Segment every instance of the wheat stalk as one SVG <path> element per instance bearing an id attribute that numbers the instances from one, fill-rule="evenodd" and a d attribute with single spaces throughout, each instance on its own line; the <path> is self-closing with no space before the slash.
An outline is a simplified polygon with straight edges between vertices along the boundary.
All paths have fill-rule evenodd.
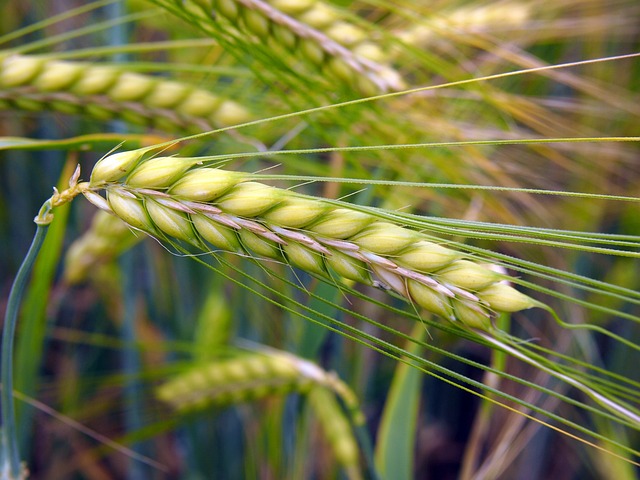
<path id="1" fill-rule="evenodd" d="M 350 207 L 346 203 L 340 206 L 320 198 L 301 195 L 253 181 L 248 174 L 204 166 L 201 158 L 157 157 L 143 160 L 144 150 L 112 154 L 97 163 L 88 183 L 81 184 L 80 190 L 93 203 L 123 220 L 133 228 L 166 240 L 177 239 L 207 251 L 212 247 L 227 251 L 244 251 L 252 256 L 278 259 L 319 276 L 345 279 L 379 287 L 396 293 L 430 312 L 470 327 L 492 330 L 491 318 L 495 312 L 513 312 L 541 305 L 504 282 L 504 277 L 493 268 L 465 259 L 461 253 L 436 243 L 420 232 L 403 227 Z M 105 197 L 98 194 L 101 189 L 107 193 Z"/>
<path id="2" fill-rule="evenodd" d="M 53 60 L 46 57 L 2 54 L 0 58 L 0 108 L 7 109 L 41 110 L 48 109 L 65 113 L 82 113 L 101 120 L 120 118 L 130 122 L 172 130 L 176 127 L 190 131 L 199 132 L 246 122 L 253 118 L 248 110 L 236 102 L 218 96 L 208 91 L 183 83 L 125 71 L 121 68 L 88 63 Z"/>

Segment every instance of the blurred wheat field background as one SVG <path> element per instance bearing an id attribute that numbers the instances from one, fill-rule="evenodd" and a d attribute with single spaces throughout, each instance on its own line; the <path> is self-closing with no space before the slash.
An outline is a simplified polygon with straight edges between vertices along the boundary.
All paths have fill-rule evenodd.
<path id="1" fill-rule="evenodd" d="M 7 391 L 3 389 L 2 478 L 21 478 L 19 461 L 35 479 L 247 479 L 543 479 L 636 479 L 640 460 L 639 288 L 640 226 L 640 6 L 633 0 L 364 2 L 305 0 L 199 0 L 0 2 L 0 289 L 5 320 L 2 383 L 12 382 L 16 429 L 10 426 Z M 54 188 L 85 197 L 57 205 L 21 300 L 13 354 L 8 355 L 11 288 L 36 229 L 33 219 Z M 220 186 L 220 171 L 230 171 L 234 182 Z M 80 165 L 79 185 L 68 185 Z M 196 186 L 216 194 L 197 197 Z"/>

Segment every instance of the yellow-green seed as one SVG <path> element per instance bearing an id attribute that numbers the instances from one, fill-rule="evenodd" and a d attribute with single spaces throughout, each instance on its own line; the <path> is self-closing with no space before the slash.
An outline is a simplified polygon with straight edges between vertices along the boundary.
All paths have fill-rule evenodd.
<path id="1" fill-rule="evenodd" d="M 336 208 L 325 215 L 313 224 L 306 228 L 321 236 L 337 239 L 345 239 L 353 236 L 375 220 L 372 216 L 362 212 L 341 208 Z"/>
<path id="2" fill-rule="evenodd" d="M 417 233 L 392 223 L 378 221 L 372 224 L 363 231 L 350 239 L 361 247 L 372 252 L 385 255 L 394 254 L 402 250 L 412 244 L 417 240 Z"/>
<path id="3" fill-rule="evenodd" d="M 114 84 L 120 73 L 119 71 L 111 67 L 101 66 L 91 66 L 86 68 L 82 75 L 74 85 L 72 86 L 71 91 L 80 95 L 92 95 L 104 93 L 110 86 Z"/>
<path id="4" fill-rule="evenodd" d="M 421 240 L 412 245 L 397 255 L 394 260 L 399 264 L 420 272 L 431 272 L 443 268 L 461 256 L 461 254 L 453 250 L 441 246 L 432 242 Z"/>
<path id="5" fill-rule="evenodd" d="M 40 72 L 44 65 L 45 60 L 37 57 L 25 57 L 16 55 L 7 57 L 4 59 L 0 68 L 0 82 L 3 87 L 8 88 L 21 86 L 28 83 Z"/>
<path id="6" fill-rule="evenodd" d="M 292 228 L 301 228 L 306 226 L 318 218 L 328 209 L 327 205 L 315 199 L 309 199 L 298 197 L 289 197 L 272 209 L 264 213 L 262 216 L 267 222 L 280 226 Z"/>
<path id="7" fill-rule="evenodd" d="M 271 208 L 281 201 L 282 196 L 280 190 L 261 183 L 253 182 L 245 182 L 237 185 L 224 195 L 218 199 L 217 204 L 224 212 L 240 216 L 249 217 L 253 217 L 262 213 Z"/>
<path id="8" fill-rule="evenodd" d="M 322 48 L 312 39 L 302 38 L 299 43 L 299 50 L 302 55 L 303 56 L 312 63 L 318 65 L 322 65 L 324 61 L 325 54 Z"/>
<path id="9" fill-rule="evenodd" d="M 283 46 L 289 50 L 294 50 L 297 44 L 297 36 L 293 33 L 289 27 L 283 25 L 275 24 L 272 27 L 272 34 L 274 39 L 276 43 Z"/>
<path id="10" fill-rule="evenodd" d="M 232 21 L 237 20 L 239 13 L 239 7 L 235 0 L 215 0 L 212 2 L 215 6 L 215 9 L 228 19 Z"/>
<path id="11" fill-rule="evenodd" d="M 487 287 L 500 279 L 499 274 L 485 266 L 466 260 L 458 260 L 437 273 L 441 280 L 467 290 L 476 291 Z"/>
<path id="12" fill-rule="evenodd" d="M 223 100 L 208 92 L 201 90 L 195 90 L 190 93 L 176 108 L 177 113 L 193 116 L 202 117 L 210 115 L 217 110 Z"/>
<path id="13" fill-rule="evenodd" d="M 158 83 L 148 96 L 145 99 L 145 103 L 150 106 L 158 108 L 171 108 L 175 106 L 189 93 L 191 87 L 187 85 L 172 81 L 164 81 Z"/>
<path id="14" fill-rule="evenodd" d="M 90 185 L 93 187 L 104 183 L 117 181 L 123 177 L 135 167 L 143 156 L 144 152 L 137 150 L 114 153 L 98 161 L 91 172 Z"/>
<path id="15" fill-rule="evenodd" d="M 195 201 L 204 202 L 215 200 L 242 180 L 242 174 L 230 171 L 212 168 L 197 168 L 186 173 L 170 188 L 169 193 L 184 199 Z"/>
<path id="16" fill-rule="evenodd" d="M 170 237 L 174 237 L 188 242 L 194 244 L 198 245 L 191 223 L 186 214 L 162 205 L 152 200 L 148 199 L 145 203 L 146 209 L 156 227 Z"/>
<path id="17" fill-rule="evenodd" d="M 491 321 L 488 313 L 481 308 L 477 303 L 471 304 L 466 303 L 466 301 L 454 300 L 453 305 L 454 313 L 457 320 L 469 327 L 487 331 L 492 329 Z"/>
<path id="18" fill-rule="evenodd" d="M 503 283 L 496 283 L 478 292 L 478 297 L 489 305 L 491 309 L 502 312 L 515 312 L 535 307 L 538 305 L 536 301 L 512 287 Z"/>
<path id="19" fill-rule="evenodd" d="M 326 275 L 326 270 L 324 267 L 323 256 L 319 253 L 303 246 L 297 243 L 292 242 L 282 247 L 287 258 L 292 265 L 308 272 L 315 273 L 322 275 Z"/>
<path id="20" fill-rule="evenodd" d="M 192 214 L 191 219 L 194 226 L 203 239 L 215 247 L 225 251 L 236 252 L 240 250 L 240 243 L 236 231 L 230 228 L 220 224 L 201 214 Z"/>
<path id="21" fill-rule="evenodd" d="M 305 23 L 314 28 L 319 30 L 323 30 L 338 20 L 338 14 L 334 8 L 324 2 L 318 1 L 311 8 L 299 16 L 298 18 L 301 22 Z"/>
<path id="22" fill-rule="evenodd" d="M 323 32 L 329 37 L 341 44 L 347 46 L 351 46 L 362 42 L 367 37 L 366 32 L 354 25 L 343 21 L 339 21 L 331 25 L 332 26 Z"/>
<path id="23" fill-rule="evenodd" d="M 245 229 L 242 229 L 238 232 L 243 246 L 255 254 L 259 257 L 278 259 L 281 258 L 281 254 L 280 247 L 274 242 L 259 236 Z"/>
<path id="24" fill-rule="evenodd" d="M 120 75 L 115 83 L 109 90 L 108 95 L 113 99 L 119 101 L 135 101 L 140 99 L 143 97 L 153 88 L 156 81 L 155 79 L 138 74 L 125 72 Z"/>
<path id="25" fill-rule="evenodd" d="M 378 63 L 383 63 L 387 60 L 387 56 L 385 54 L 378 45 L 371 42 L 362 42 L 353 48 L 352 50 L 355 55 L 359 56 Z"/>
<path id="26" fill-rule="evenodd" d="M 270 0 L 269 3 L 271 5 L 276 9 L 281 11 L 286 14 L 296 16 L 309 9 L 313 6 L 316 0 Z"/>
<path id="27" fill-rule="evenodd" d="M 253 118 L 252 114 L 243 106 L 231 100 L 225 100 L 218 105 L 216 110 L 209 118 L 212 123 L 224 127 L 237 125 L 251 121 Z"/>
<path id="28" fill-rule="evenodd" d="M 139 164 L 126 179 L 126 183 L 131 186 L 145 188 L 165 188 L 170 186 L 174 183 L 192 166 L 202 161 L 200 159 L 172 157 L 155 157 Z"/>
<path id="29" fill-rule="evenodd" d="M 453 319 L 453 309 L 447 297 L 441 294 L 436 292 L 431 288 L 415 280 L 409 279 L 407 281 L 407 288 L 411 299 L 418 305 L 430 312 L 449 320 Z"/>
<path id="30" fill-rule="evenodd" d="M 154 232 L 155 230 L 144 208 L 142 203 L 139 199 L 119 194 L 116 191 L 110 190 L 107 193 L 107 200 L 111 208 L 116 215 L 131 226 L 147 232 Z"/>
<path id="31" fill-rule="evenodd" d="M 85 68 L 82 64 L 67 62 L 48 62 L 45 69 L 43 70 L 34 83 L 35 87 L 42 91 L 54 91 L 65 90 L 78 79 L 79 76 L 84 72 Z"/>
<path id="32" fill-rule="evenodd" d="M 270 28 L 270 22 L 263 14 L 250 8 L 246 8 L 242 10 L 244 24 L 248 30 L 254 33 L 261 39 L 265 39 L 269 36 Z"/>
<path id="33" fill-rule="evenodd" d="M 327 265 L 340 276 L 357 282 L 367 284 L 371 283 L 370 273 L 365 263 L 342 253 L 337 250 L 333 249 L 330 255 L 325 258 Z"/>

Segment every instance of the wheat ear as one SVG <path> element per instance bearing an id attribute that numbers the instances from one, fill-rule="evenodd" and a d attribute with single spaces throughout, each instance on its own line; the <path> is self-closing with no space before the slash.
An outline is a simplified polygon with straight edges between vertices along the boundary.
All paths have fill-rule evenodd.
<path id="1" fill-rule="evenodd" d="M 522 28 L 531 17 L 531 6 L 523 3 L 501 3 L 495 4 L 464 6 L 452 11 L 439 13 L 435 16 L 395 34 L 397 37 L 407 44 L 415 47 L 426 48 L 443 38 L 453 37 L 459 39 L 461 35 L 471 35 L 478 32 L 490 31 L 495 28 Z"/>
<path id="2" fill-rule="evenodd" d="M 200 158 L 157 157 L 143 160 L 143 151 L 130 151 L 111 155 L 98 162 L 82 192 L 97 206 L 112 213 L 133 227 L 160 238 L 181 240 L 204 250 L 219 249 L 229 251 L 244 251 L 253 256 L 279 259 L 316 275 L 346 279 L 391 290 L 417 305 L 450 321 L 485 330 L 492 330 L 491 317 L 496 312 L 513 312 L 541 305 L 504 282 L 504 277 L 490 267 L 465 258 L 461 253 L 434 242 L 424 234 L 381 219 L 343 204 L 339 206 L 320 198 L 301 195 L 254 181 L 244 173 L 203 166 Z M 105 198 L 98 194 L 102 189 L 106 192 Z"/>
<path id="3" fill-rule="evenodd" d="M 199 132 L 246 122 L 254 118 L 246 108 L 235 102 L 183 83 L 125 71 L 120 68 L 88 63 L 53 60 L 45 57 L 0 54 L 0 108 L 35 110 L 49 109 L 66 113 L 82 113 L 104 121 L 116 117 L 134 123 L 173 130 L 177 128 Z"/>
<path id="4" fill-rule="evenodd" d="M 187 18 L 194 15 L 198 25 L 209 33 L 215 34 L 216 30 L 208 22 L 224 25 L 225 30 L 230 30 L 252 36 L 260 42 L 284 49 L 313 64 L 340 81 L 345 82 L 363 93 L 371 95 L 404 88 L 404 83 L 397 71 L 390 66 L 387 54 L 373 41 L 369 32 L 350 21 L 344 13 L 327 2 L 319 0 L 277 0 L 273 1 L 253 0 L 193 0 L 189 2 L 201 10 L 196 14 L 193 8 L 186 8 L 182 1 L 175 11 L 181 12 Z M 179 3 L 175 0 L 155 0 L 161 4 Z"/>
<path id="5" fill-rule="evenodd" d="M 235 358 L 208 362 L 176 376 L 159 387 L 156 392 L 158 398 L 178 410 L 183 411 L 197 410 L 211 406 L 222 406 L 257 399 L 276 394 L 285 394 L 293 392 L 306 393 L 314 386 L 320 386 L 333 391 L 343 400 L 357 424 L 364 424 L 364 418 L 355 395 L 352 390 L 333 373 L 325 371 L 314 363 L 291 354 L 272 349 L 259 352 L 243 353 Z"/>

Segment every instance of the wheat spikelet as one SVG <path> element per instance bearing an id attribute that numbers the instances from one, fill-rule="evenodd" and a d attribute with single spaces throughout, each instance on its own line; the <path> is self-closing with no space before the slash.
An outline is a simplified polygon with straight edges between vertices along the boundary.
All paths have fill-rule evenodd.
<path id="1" fill-rule="evenodd" d="M 29 110 L 51 109 L 65 113 L 82 113 L 104 121 L 116 117 L 133 123 L 151 125 L 158 128 L 181 129 L 200 132 L 220 127 L 230 126 L 249 121 L 252 117 L 248 110 L 236 102 L 219 97 L 205 90 L 181 83 L 124 71 L 120 68 L 84 63 L 53 60 L 42 57 L 0 54 L 0 108 L 15 108 Z"/>
<path id="2" fill-rule="evenodd" d="M 490 267 L 467 259 L 459 252 L 433 242 L 421 233 L 344 206 L 337 206 L 320 198 L 305 196 L 254 181 L 246 174 L 198 165 L 196 159 L 178 159 L 169 162 L 165 156 L 144 160 L 141 150 L 114 154 L 98 162 L 84 191 L 91 202 L 123 219 L 132 227 L 167 240 L 178 239 L 204 250 L 211 250 L 211 246 L 228 251 L 242 250 L 252 256 L 283 260 L 299 268 L 324 277 L 343 278 L 391 290 L 430 312 L 471 327 L 490 330 L 492 313 L 504 311 L 512 312 L 538 306 L 537 302 L 502 282 L 505 278 Z M 151 189 L 141 185 L 138 179 L 153 179 Z M 106 190 L 106 200 L 95 192 Z"/>
<path id="3" fill-rule="evenodd" d="M 400 76 L 388 63 L 388 56 L 381 47 L 371 40 L 371 34 L 362 28 L 350 22 L 345 14 L 329 3 L 317 0 L 284 1 L 276 0 L 269 1 L 257 0 L 193 0 L 206 14 L 217 13 L 228 22 L 227 29 L 233 29 L 256 37 L 258 41 L 276 47 L 282 47 L 315 65 L 331 75 L 367 94 L 373 94 L 405 88 Z M 218 21 L 218 15 L 213 20 Z"/>

